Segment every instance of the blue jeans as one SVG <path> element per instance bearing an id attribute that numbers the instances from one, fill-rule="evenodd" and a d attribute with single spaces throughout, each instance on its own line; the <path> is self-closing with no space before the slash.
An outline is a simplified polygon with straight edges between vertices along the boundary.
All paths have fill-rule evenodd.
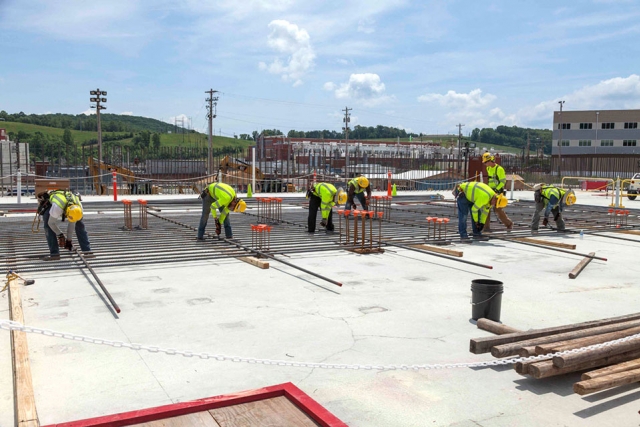
<path id="1" fill-rule="evenodd" d="M 458 213 L 459 222 L 458 220 L 458 230 L 461 238 L 468 238 L 467 227 L 467 218 L 471 210 L 473 203 L 467 200 L 463 193 L 460 193 L 457 199 Z M 481 232 L 478 230 L 474 221 L 472 221 L 472 230 L 474 236 L 480 236 Z"/>
<path id="2" fill-rule="evenodd" d="M 365 197 L 365 192 L 360 192 L 362 193 L 356 193 L 355 196 L 359 201 L 361 205 L 362 209 L 368 208 Z M 355 201 L 352 202 L 348 200 L 345 206 L 345 210 L 351 210 L 353 205 L 355 205 Z"/>
<path id="3" fill-rule="evenodd" d="M 51 255 L 59 255 L 60 250 L 56 234 L 49 226 L 50 214 L 50 209 L 47 209 L 43 215 L 44 228 L 47 242 Z M 82 220 L 80 220 L 75 223 L 75 233 L 79 244 L 83 252 L 89 252 L 91 251 L 89 238 Z"/>
<path id="4" fill-rule="evenodd" d="M 201 218 L 199 224 L 197 238 L 204 238 L 204 235 L 209 216 L 211 212 L 211 205 L 214 201 L 214 200 L 207 191 L 207 195 L 203 198 L 203 202 Z M 233 238 L 232 230 L 229 219 L 229 215 L 227 215 L 223 223 L 225 235 L 226 238 Z M 218 212 L 222 213 L 225 207 L 220 207 Z"/>

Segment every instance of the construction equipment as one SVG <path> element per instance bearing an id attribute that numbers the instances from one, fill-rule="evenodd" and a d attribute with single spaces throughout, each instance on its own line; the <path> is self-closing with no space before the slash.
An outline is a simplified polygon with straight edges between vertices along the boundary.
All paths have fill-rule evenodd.
<path id="1" fill-rule="evenodd" d="M 247 186 L 251 183 L 253 176 L 253 172 L 255 169 L 255 176 L 257 189 L 253 189 L 256 191 L 261 191 L 261 183 L 264 179 L 264 175 L 260 169 L 256 168 L 250 164 L 239 159 L 226 156 L 220 160 L 219 167 L 222 173 L 233 177 L 229 180 L 234 184 Z"/>
<path id="2" fill-rule="evenodd" d="M 122 178 L 128 182 L 129 186 L 130 194 L 137 193 L 136 189 L 137 189 L 135 173 L 129 169 L 119 166 L 112 165 L 98 160 L 89 156 L 88 161 L 89 170 L 93 179 L 95 188 L 97 195 L 104 195 L 107 191 L 107 185 L 101 183 L 101 171 L 115 172 L 122 176 Z"/>

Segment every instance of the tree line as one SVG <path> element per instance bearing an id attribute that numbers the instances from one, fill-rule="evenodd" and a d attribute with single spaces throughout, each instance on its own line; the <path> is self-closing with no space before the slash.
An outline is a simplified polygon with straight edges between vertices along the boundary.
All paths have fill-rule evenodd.
<path id="1" fill-rule="evenodd" d="M 514 126 L 497 126 L 496 129 L 490 128 L 482 128 L 484 129 L 475 128 L 471 133 L 470 140 L 485 145 L 497 145 L 521 148 L 526 147 L 528 138 L 530 150 L 535 150 L 541 147 L 546 155 L 551 153 L 552 130 L 525 128 Z"/>

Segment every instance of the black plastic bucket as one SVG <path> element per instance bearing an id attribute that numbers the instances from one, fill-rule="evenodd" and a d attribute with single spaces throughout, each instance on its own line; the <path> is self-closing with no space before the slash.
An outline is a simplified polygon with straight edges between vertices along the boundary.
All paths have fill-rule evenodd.
<path id="1" fill-rule="evenodd" d="M 477 279 L 472 281 L 471 289 L 472 293 L 472 319 L 477 320 L 481 318 L 486 318 L 498 322 L 500 321 L 501 304 L 503 289 L 503 283 L 499 281 L 487 279 Z"/>

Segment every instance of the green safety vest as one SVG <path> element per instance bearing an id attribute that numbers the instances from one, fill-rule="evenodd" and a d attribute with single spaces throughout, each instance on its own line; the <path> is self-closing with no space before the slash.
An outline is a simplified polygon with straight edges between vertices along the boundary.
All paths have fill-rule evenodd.
<path id="1" fill-rule="evenodd" d="M 495 196 L 495 192 L 486 184 L 479 182 L 468 182 L 459 185 L 460 189 L 465 195 L 468 201 L 472 202 L 471 213 L 473 221 L 484 224 L 488 216 L 491 206 L 490 204 L 491 198 Z"/>
<path id="2" fill-rule="evenodd" d="M 360 187 L 358 183 L 357 178 L 355 178 L 348 182 L 349 185 L 353 185 L 355 193 L 356 194 L 358 194 L 363 192 L 366 190 L 366 186 L 365 188 Z"/>
<path id="3" fill-rule="evenodd" d="M 61 208 L 64 214 L 66 212 L 66 208 L 70 205 L 76 204 L 82 208 L 82 206 L 78 196 L 68 191 L 61 190 L 57 190 L 49 193 L 49 198 L 50 202 L 55 204 Z"/>
<path id="4" fill-rule="evenodd" d="M 506 183 L 506 174 L 504 168 L 497 164 L 493 167 L 488 167 L 486 168 L 488 176 L 488 185 L 495 191 L 501 190 L 505 187 Z"/>
<path id="5" fill-rule="evenodd" d="M 323 219 L 327 220 L 332 208 L 335 204 L 334 200 L 337 190 L 334 185 L 327 183 L 317 183 L 314 188 L 312 193 L 321 199 L 321 214 Z"/>
<path id="6" fill-rule="evenodd" d="M 223 223 L 229 213 L 228 205 L 236 198 L 236 192 L 232 187 L 224 183 L 213 183 L 208 186 L 208 191 L 210 195 L 215 201 L 211 204 L 211 213 L 214 218 L 218 218 L 218 209 L 222 208 L 219 221 Z"/>

